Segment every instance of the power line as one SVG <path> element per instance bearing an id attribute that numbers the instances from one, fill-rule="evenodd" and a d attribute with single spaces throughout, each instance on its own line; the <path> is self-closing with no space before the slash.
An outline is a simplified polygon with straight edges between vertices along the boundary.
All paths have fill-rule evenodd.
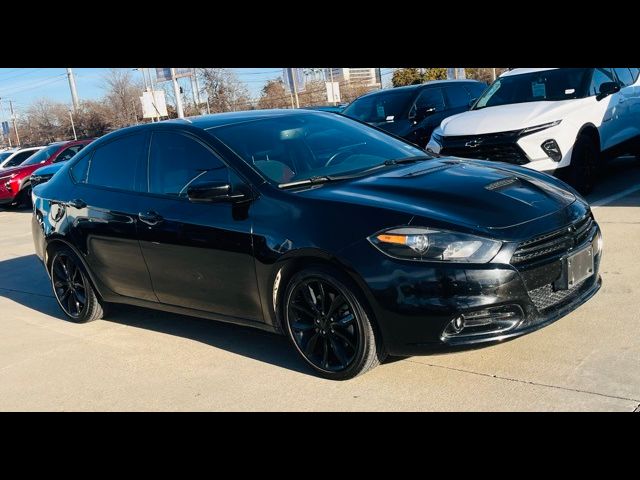
<path id="1" fill-rule="evenodd" d="M 4 76 L 0 78 L 0 82 L 8 80 L 29 74 L 33 74 L 37 72 L 37 71 L 44 70 L 44 68 L 38 68 L 34 69 L 26 69 L 29 70 L 34 70 L 30 72 L 28 71 L 19 73 L 19 74 L 7 77 L 4 77 Z"/>

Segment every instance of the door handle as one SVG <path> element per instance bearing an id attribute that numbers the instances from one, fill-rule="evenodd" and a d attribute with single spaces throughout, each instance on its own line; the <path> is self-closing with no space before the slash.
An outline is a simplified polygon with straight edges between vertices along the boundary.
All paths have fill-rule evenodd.
<path id="1" fill-rule="evenodd" d="M 146 213 L 138 213 L 138 217 L 140 221 L 150 226 L 155 226 L 163 221 L 163 217 L 154 211 L 150 211 Z"/>
<path id="2" fill-rule="evenodd" d="M 619 97 L 618 103 L 624 103 L 626 99 L 625 98 L 621 96 L 622 97 Z"/>
<path id="3" fill-rule="evenodd" d="M 75 199 L 68 202 L 68 206 L 78 209 L 82 209 L 86 207 L 88 205 L 81 199 Z"/>

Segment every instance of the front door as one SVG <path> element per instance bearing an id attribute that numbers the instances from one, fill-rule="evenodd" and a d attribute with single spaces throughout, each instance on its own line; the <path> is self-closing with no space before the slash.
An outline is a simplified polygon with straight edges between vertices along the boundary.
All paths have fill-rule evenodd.
<path id="1" fill-rule="evenodd" d="M 200 182 L 219 181 L 230 182 L 236 188 L 240 180 L 204 143 L 192 136 L 174 131 L 157 131 L 152 133 L 149 155 L 147 194 L 142 196 L 139 215 L 138 232 L 141 246 L 158 300 L 163 303 L 253 320 L 263 321 L 257 286 L 252 248 L 250 204 L 216 203 L 193 203 L 187 199 L 187 188 Z"/>

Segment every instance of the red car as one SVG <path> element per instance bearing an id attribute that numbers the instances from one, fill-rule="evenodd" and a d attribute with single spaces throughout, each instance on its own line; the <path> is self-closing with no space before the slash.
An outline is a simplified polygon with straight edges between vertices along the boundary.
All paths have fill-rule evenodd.
<path id="1" fill-rule="evenodd" d="M 30 157 L 23 163 L 15 167 L 6 169 L 0 170 L 0 205 L 16 205 L 23 204 L 28 205 L 31 200 L 30 196 L 31 188 L 30 176 L 36 170 L 41 167 L 49 164 L 67 161 L 83 148 L 94 140 L 92 139 L 70 141 L 53 143 L 45 147 Z"/>

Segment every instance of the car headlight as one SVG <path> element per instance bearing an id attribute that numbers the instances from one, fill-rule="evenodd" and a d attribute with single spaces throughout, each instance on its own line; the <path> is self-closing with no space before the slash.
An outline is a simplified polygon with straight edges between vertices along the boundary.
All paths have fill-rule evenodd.
<path id="1" fill-rule="evenodd" d="M 387 255 L 394 258 L 421 261 L 442 261 L 476 263 L 486 263 L 496 255 L 501 246 L 501 242 L 473 235 L 435 229 L 402 227 L 388 230 L 372 235 L 368 239 L 374 246 Z"/>
<path id="2" fill-rule="evenodd" d="M 547 129 L 556 126 L 560 124 L 562 120 L 558 120 L 556 121 L 525 128 L 520 131 L 520 135 L 526 135 Z"/>

